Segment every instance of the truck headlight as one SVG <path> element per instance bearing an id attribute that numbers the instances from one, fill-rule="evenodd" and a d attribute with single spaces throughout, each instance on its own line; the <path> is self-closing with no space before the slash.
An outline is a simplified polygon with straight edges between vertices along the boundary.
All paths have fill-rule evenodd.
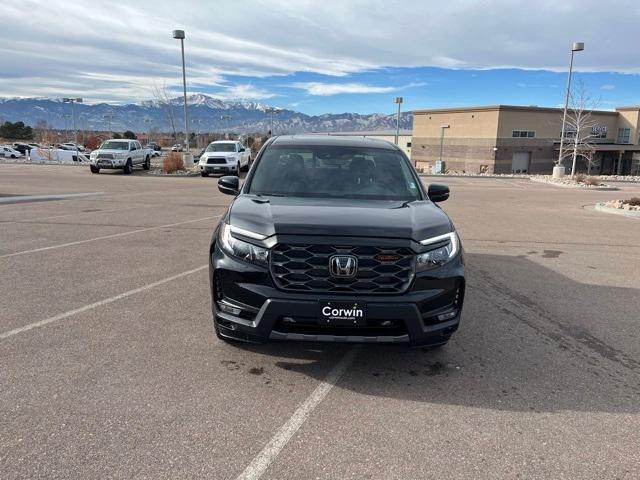
<path id="1" fill-rule="evenodd" d="M 231 234 L 231 227 L 228 223 L 223 223 L 220 230 L 220 237 L 221 247 L 228 253 L 244 261 L 266 267 L 268 264 L 269 250 L 263 247 L 257 246 L 236 238 Z"/>
<path id="2" fill-rule="evenodd" d="M 443 265 L 453 259 L 458 253 L 460 249 L 460 241 L 455 231 L 451 233 L 428 239 L 419 242 L 424 245 L 429 245 L 444 244 L 426 252 L 422 253 L 417 256 L 417 270 L 421 271 Z"/>

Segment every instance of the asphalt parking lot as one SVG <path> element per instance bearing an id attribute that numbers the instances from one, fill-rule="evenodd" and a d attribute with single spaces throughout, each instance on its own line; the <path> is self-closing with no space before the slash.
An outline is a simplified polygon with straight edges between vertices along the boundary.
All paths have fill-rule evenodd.
<path id="1" fill-rule="evenodd" d="M 23 198 L 0 206 L 0 478 L 275 478 L 279 479 L 554 478 L 640 478 L 640 220 L 601 213 L 590 208 L 598 201 L 640 195 L 640 185 L 621 184 L 622 192 L 575 191 L 518 179 L 450 178 L 451 199 L 442 205 L 457 225 L 466 252 L 468 288 L 461 329 L 442 351 L 426 351 L 399 346 L 280 343 L 232 346 L 218 340 L 213 333 L 206 266 L 210 234 L 230 199 L 217 191 L 215 178 L 164 178 L 115 172 L 92 176 L 87 168 L 0 164 L 0 200 L 21 194 Z M 29 196 L 59 195 L 46 199 Z"/>

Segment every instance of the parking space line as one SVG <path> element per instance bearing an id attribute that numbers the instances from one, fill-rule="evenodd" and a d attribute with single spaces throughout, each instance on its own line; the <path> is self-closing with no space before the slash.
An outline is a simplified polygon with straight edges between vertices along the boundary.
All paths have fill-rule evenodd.
<path id="1" fill-rule="evenodd" d="M 152 283 L 90 304 L 35 322 L 0 334 L 0 340 L 5 339 L 24 332 L 47 325 L 96 308 L 125 298 L 167 283 L 186 276 L 200 271 L 208 267 L 208 264 L 166 278 Z"/>
<path id="2" fill-rule="evenodd" d="M 493 180 L 509 186 L 509 187 L 523 189 L 527 189 L 522 185 L 518 184 L 513 180 L 509 181 L 501 179 L 495 178 L 493 178 Z"/>
<path id="3" fill-rule="evenodd" d="M 284 447 L 340 379 L 353 361 L 362 347 L 358 345 L 349 350 L 324 379 L 295 411 L 292 415 L 239 476 L 235 480 L 256 480 L 260 478 L 275 459 Z"/>
<path id="4" fill-rule="evenodd" d="M 72 242 L 22 251 L 1 255 L 0 254 L 0 259 L 21 255 L 45 251 L 72 246 L 83 244 L 95 241 L 119 237 L 153 230 L 170 227 L 218 218 L 222 215 L 217 215 L 215 216 L 205 217 L 197 219 L 174 223 L 140 229 L 97 237 L 89 239 Z"/>

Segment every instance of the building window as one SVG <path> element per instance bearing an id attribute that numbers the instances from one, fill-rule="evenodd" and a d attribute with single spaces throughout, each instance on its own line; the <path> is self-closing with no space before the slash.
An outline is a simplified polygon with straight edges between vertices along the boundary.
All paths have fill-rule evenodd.
<path id="1" fill-rule="evenodd" d="M 512 131 L 512 138 L 535 138 L 535 131 L 529 131 L 516 130 Z"/>
<path id="2" fill-rule="evenodd" d="M 626 144 L 630 143 L 630 128 L 619 128 L 618 131 L 617 141 L 616 143 L 622 144 Z"/>
<path id="3" fill-rule="evenodd" d="M 412 142 L 407 142 L 406 147 L 409 148 L 412 146 Z"/>

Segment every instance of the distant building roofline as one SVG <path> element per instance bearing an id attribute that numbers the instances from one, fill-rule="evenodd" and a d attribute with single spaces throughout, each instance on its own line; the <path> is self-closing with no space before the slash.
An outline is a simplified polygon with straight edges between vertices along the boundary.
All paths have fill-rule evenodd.
<path id="1" fill-rule="evenodd" d="M 478 112 L 481 111 L 530 111 L 555 113 L 562 112 L 563 108 L 528 106 L 506 105 L 489 105 L 485 106 L 480 106 L 458 107 L 431 109 L 412 110 L 412 114 L 426 114 L 449 113 Z M 610 114 L 614 115 L 618 112 L 607 110 L 594 110 L 593 113 L 604 114 Z M 621 107 L 624 109 L 633 109 L 633 107 Z"/>
<path id="2" fill-rule="evenodd" d="M 395 130 L 384 130 L 380 131 L 356 131 L 338 132 L 334 132 L 320 133 L 323 135 L 352 136 L 395 136 L 396 132 Z M 400 136 L 412 136 L 412 130 L 406 129 L 402 129 L 398 131 Z"/>

